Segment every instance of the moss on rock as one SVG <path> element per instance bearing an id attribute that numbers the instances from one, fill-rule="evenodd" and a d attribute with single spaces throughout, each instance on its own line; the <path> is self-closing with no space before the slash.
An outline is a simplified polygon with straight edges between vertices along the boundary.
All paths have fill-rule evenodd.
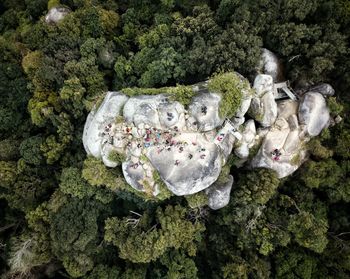
<path id="1" fill-rule="evenodd" d="M 226 73 L 221 73 L 213 76 L 209 81 L 208 87 L 209 91 L 221 94 L 222 99 L 220 103 L 219 113 L 220 117 L 224 118 L 228 117 L 229 118 L 233 117 L 240 106 L 243 98 L 243 91 L 246 90 L 246 91 L 250 89 L 250 86 L 248 81 L 240 77 L 237 73 L 233 72 Z"/>

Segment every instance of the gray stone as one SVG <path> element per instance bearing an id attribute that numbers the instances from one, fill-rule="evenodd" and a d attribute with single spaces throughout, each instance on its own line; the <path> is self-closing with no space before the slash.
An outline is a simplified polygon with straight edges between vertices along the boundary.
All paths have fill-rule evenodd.
<path id="1" fill-rule="evenodd" d="M 139 165 L 136 169 L 134 166 L 135 165 L 132 161 L 122 162 L 122 169 L 124 177 L 127 183 L 135 189 L 139 191 L 144 191 L 144 188 L 141 182 L 145 177 L 145 173 L 144 169 L 140 166 Z"/>
<path id="2" fill-rule="evenodd" d="M 287 119 L 292 115 L 297 115 L 298 111 L 299 104 L 298 101 L 294 101 L 290 99 L 285 99 L 287 100 L 282 100 L 277 102 L 278 112 L 278 117 L 281 118 Z"/>
<path id="3" fill-rule="evenodd" d="M 113 168 L 117 166 L 119 164 L 115 162 L 110 160 L 109 158 L 110 152 L 116 149 L 112 145 L 107 142 L 102 146 L 101 155 L 103 162 L 107 167 L 109 167 Z"/>
<path id="4" fill-rule="evenodd" d="M 258 75 L 255 79 L 253 88 L 254 87 L 256 94 L 254 98 L 252 99 L 250 109 L 250 113 L 254 119 L 260 123 L 264 127 L 268 127 L 272 125 L 275 121 L 277 116 L 277 105 L 274 98 L 274 86 L 273 81 L 271 76 L 267 75 Z"/>
<path id="5" fill-rule="evenodd" d="M 311 136 L 315 136 L 319 135 L 324 128 L 328 127 L 330 119 L 329 109 L 327 107 L 326 102 L 324 98 L 320 93 L 314 92 L 307 92 L 303 97 L 299 106 L 299 123 L 305 125 L 305 131 Z"/>
<path id="6" fill-rule="evenodd" d="M 114 121 L 117 116 L 120 116 L 122 108 L 128 99 L 128 97 L 122 94 L 116 92 L 108 91 L 102 103 L 98 108 L 94 108 L 89 114 L 86 121 L 84 128 L 83 135 L 83 141 L 84 147 L 86 151 L 89 155 L 93 155 L 94 157 L 101 158 L 101 146 L 103 137 L 103 133 L 106 125 Z"/>
<path id="7" fill-rule="evenodd" d="M 184 114 L 185 111 L 183 105 L 178 102 L 175 102 L 171 103 L 163 103 L 159 105 L 158 111 L 160 122 L 163 128 L 172 128 L 176 126 L 178 129 L 182 129 L 185 125 L 185 121 Z"/>
<path id="8" fill-rule="evenodd" d="M 162 94 L 157 95 L 142 95 L 133 97 L 129 99 L 124 106 L 123 115 L 126 121 L 130 123 L 132 122 L 137 126 L 142 123 L 148 125 L 152 127 L 161 128 L 160 120 L 158 113 L 158 108 L 160 104 L 165 104 L 169 103 L 168 98 Z"/>
<path id="9" fill-rule="evenodd" d="M 333 96 L 335 93 L 335 91 L 331 85 L 326 83 L 323 83 L 315 86 L 313 86 L 308 90 L 312 92 L 317 92 L 327 97 L 328 96 Z"/>
<path id="10" fill-rule="evenodd" d="M 263 48 L 261 58 L 259 64 L 259 71 L 265 74 L 272 76 L 274 82 L 278 82 L 284 80 L 283 76 L 283 72 L 282 65 L 278 58 L 274 53 L 267 49 Z"/>
<path id="11" fill-rule="evenodd" d="M 194 118 L 197 123 L 198 129 L 201 131 L 208 131 L 214 129 L 222 124 L 224 120 L 219 115 L 219 104 L 221 100 L 221 96 L 215 93 L 199 93 L 193 97 L 191 104 L 189 106 L 189 114 Z"/>
<path id="12" fill-rule="evenodd" d="M 217 181 L 210 187 L 206 190 L 206 194 L 208 195 L 208 204 L 211 209 L 216 210 L 217 210 L 226 206 L 229 202 L 230 198 L 230 194 L 234 180 L 232 175 L 228 175 L 228 181 L 224 183 L 219 183 L 221 182 Z"/>
<path id="13" fill-rule="evenodd" d="M 226 164 L 226 160 L 227 160 L 232 151 L 235 140 L 235 138 L 232 134 L 228 134 L 225 138 L 221 143 L 220 145 L 222 157 L 223 159 L 223 165 Z"/>
<path id="14" fill-rule="evenodd" d="M 273 95 L 274 89 L 274 84 L 272 76 L 264 74 L 260 74 L 255 77 L 253 87 L 255 90 L 255 97 L 261 98 L 259 97 L 261 97 L 267 93 L 272 93 Z"/>
<path id="15" fill-rule="evenodd" d="M 251 162 L 252 168 L 259 168 L 257 167 L 268 168 L 274 170 L 279 178 L 285 177 L 297 170 L 306 157 L 306 153 L 303 146 L 303 141 L 299 138 L 300 131 L 297 116 L 294 114 L 288 117 L 288 121 L 283 118 L 278 118 L 275 123 L 264 136 L 262 144 L 258 152 Z M 281 153 L 277 160 L 272 153 L 277 148 Z"/>
<path id="16" fill-rule="evenodd" d="M 45 17 L 45 22 L 48 23 L 57 23 L 63 19 L 67 14 L 71 12 L 70 9 L 69 9 L 65 7 L 54 7 L 50 9 Z"/>
<path id="17" fill-rule="evenodd" d="M 250 157 L 249 156 L 249 150 L 254 144 L 256 134 L 256 130 L 254 121 L 253 120 L 249 120 L 245 123 L 244 128 L 242 134 L 242 139 L 237 143 L 238 147 L 235 148 L 234 152 L 238 157 L 242 159 Z"/>
<path id="18" fill-rule="evenodd" d="M 165 149 L 161 152 L 158 152 L 158 147 L 149 147 L 146 155 L 155 169 L 159 172 L 160 176 L 164 181 L 170 191 L 179 196 L 193 194 L 205 189 L 215 182 L 219 175 L 221 170 L 221 162 L 222 158 L 220 154 L 220 150 L 218 146 L 211 142 L 208 142 L 202 134 L 196 133 L 183 133 L 173 139 L 178 142 L 185 142 L 189 143 L 183 147 L 183 151 L 180 153 L 177 147 L 172 147 L 169 151 Z M 204 151 L 199 150 L 204 147 Z M 189 160 L 189 155 L 193 156 Z"/>

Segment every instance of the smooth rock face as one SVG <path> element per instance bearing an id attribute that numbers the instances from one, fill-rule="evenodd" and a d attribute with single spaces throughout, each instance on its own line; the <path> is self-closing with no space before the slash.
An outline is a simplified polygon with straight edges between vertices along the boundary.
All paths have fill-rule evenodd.
<path id="1" fill-rule="evenodd" d="M 54 7 L 50 9 L 45 17 L 45 22 L 48 23 L 57 23 L 63 19 L 69 12 L 70 14 L 70 9 L 63 7 Z"/>
<path id="2" fill-rule="evenodd" d="M 251 163 L 252 167 L 256 168 L 260 167 L 267 168 L 274 170 L 277 174 L 279 178 L 282 178 L 289 175 L 294 172 L 298 168 L 305 158 L 306 154 L 301 145 L 301 142 L 299 138 L 299 131 L 291 131 L 288 123 L 284 123 L 283 127 L 281 129 L 275 128 L 271 129 L 266 135 L 260 148 L 257 154 L 253 159 Z M 277 148 L 281 153 L 277 161 L 271 153 Z M 293 162 L 293 158 L 298 158 L 297 162 Z"/>
<path id="3" fill-rule="evenodd" d="M 107 124 L 115 120 L 116 117 L 121 115 L 122 108 L 128 99 L 128 97 L 117 92 L 113 92 L 109 91 L 106 95 L 104 100 L 97 110 L 98 111 L 93 110 L 89 115 L 85 124 L 83 134 L 83 143 L 86 151 L 89 155 L 93 155 L 94 157 L 101 158 L 101 144 L 106 124 Z"/>
<path id="4" fill-rule="evenodd" d="M 221 96 L 215 93 L 200 93 L 193 97 L 191 104 L 189 106 L 189 113 L 195 120 L 197 124 L 199 131 L 207 131 L 212 130 L 219 126 L 223 123 L 224 119 L 220 118 L 219 113 L 219 104 L 221 100 Z"/>
<path id="5" fill-rule="evenodd" d="M 165 150 L 159 153 L 157 147 L 150 147 L 146 155 L 156 170 L 157 170 L 167 186 L 175 195 L 186 195 L 195 193 L 205 189 L 215 182 L 221 171 L 221 160 L 220 151 L 217 145 L 206 140 L 202 134 L 196 133 L 186 133 L 176 136 L 173 140 L 177 142 L 188 142 L 188 144 L 183 146 L 183 150 L 181 152 L 175 147 L 169 150 Z"/>
<path id="6" fill-rule="evenodd" d="M 180 129 L 182 129 L 185 125 L 185 120 L 184 113 L 185 111 L 183 105 L 178 102 L 175 102 L 171 103 L 163 103 L 159 105 L 158 112 L 161 126 L 164 128 L 172 128 L 176 127 Z"/>
<path id="7" fill-rule="evenodd" d="M 142 123 L 152 126 L 152 127 L 161 128 L 159 116 L 157 110 L 160 104 L 168 104 L 168 99 L 165 95 L 159 94 L 161 95 L 142 95 L 130 98 L 128 102 L 125 105 L 123 111 L 123 115 L 126 121 L 126 122 L 133 123 L 137 126 Z"/>
<path id="8" fill-rule="evenodd" d="M 330 118 L 329 110 L 328 110 L 325 99 L 320 93 L 314 92 L 307 92 L 304 96 L 300 104 L 299 109 L 299 120 L 301 124 L 305 125 L 305 131 L 311 136 L 315 136 L 319 135 L 324 128 L 328 127 Z"/>
<path id="9" fill-rule="evenodd" d="M 261 59 L 259 65 L 260 71 L 261 71 L 265 74 L 269 75 L 273 78 L 274 82 L 278 82 L 284 80 L 283 77 L 282 65 L 279 60 L 277 56 L 274 53 L 267 49 L 263 48 L 262 50 L 262 54 Z"/>
<path id="10" fill-rule="evenodd" d="M 130 161 L 126 162 L 123 162 L 122 164 L 122 168 L 124 176 L 124 177 L 129 185 L 130 185 L 135 189 L 141 191 L 145 190 L 144 189 L 143 185 L 141 183 L 145 176 L 144 174 L 144 170 L 141 168 L 134 168 L 134 163 Z"/>
<path id="11" fill-rule="evenodd" d="M 220 184 L 218 181 L 214 183 L 211 187 L 206 190 L 206 194 L 208 195 L 208 204 L 211 209 L 216 210 L 225 207 L 229 202 L 230 198 L 230 194 L 234 180 L 232 175 L 228 175 L 228 180 L 225 184 Z"/>
<path id="12" fill-rule="evenodd" d="M 322 84 L 317 85 L 310 88 L 309 91 L 313 92 L 317 92 L 327 97 L 328 96 L 333 96 L 335 93 L 335 91 L 331 85 L 326 83 L 322 83 Z"/>
<path id="13" fill-rule="evenodd" d="M 254 146 L 255 139 L 256 133 L 256 129 L 255 125 L 254 120 L 251 119 L 246 122 L 242 134 L 242 139 L 238 142 L 238 146 L 239 147 L 235 148 L 234 152 L 240 159 L 248 158 L 249 154 L 249 149 Z"/>
<path id="14" fill-rule="evenodd" d="M 255 89 L 256 93 L 255 97 L 251 100 L 250 113 L 263 127 L 268 127 L 272 125 L 275 121 L 277 116 L 277 106 L 276 102 L 274 98 L 274 85 L 272 77 L 268 75 L 258 75 L 255 79 L 253 88 Z"/>
<path id="15" fill-rule="evenodd" d="M 244 116 L 247 112 L 249 109 L 253 95 L 250 85 L 248 89 L 242 90 L 242 100 L 241 104 L 238 108 L 234 117 L 235 118 L 244 118 Z M 240 78 L 242 82 L 247 82 L 247 81 L 244 77 L 239 74 L 237 74 Z M 249 85 L 249 82 L 248 83 Z"/>
<path id="16" fill-rule="evenodd" d="M 269 129 L 259 130 L 259 133 L 263 140 L 262 144 L 258 152 L 251 162 L 251 167 L 260 167 L 272 169 L 276 172 L 280 179 L 289 175 L 299 168 L 301 164 L 305 161 L 307 155 L 303 145 L 305 141 L 301 128 L 299 125 L 297 114 L 298 110 L 298 102 L 290 100 L 284 100 L 279 102 L 278 103 L 278 117 L 273 125 Z M 281 154 L 276 157 L 273 153 L 277 149 Z"/>
<path id="17" fill-rule="evenodd" d="M 287 100 L 283 100 L 278 102 L 278 117 L 282 118 L 287 119 L 292 115 L 297 115 L 298 113 L 299 102 L 288 99 Z"/>

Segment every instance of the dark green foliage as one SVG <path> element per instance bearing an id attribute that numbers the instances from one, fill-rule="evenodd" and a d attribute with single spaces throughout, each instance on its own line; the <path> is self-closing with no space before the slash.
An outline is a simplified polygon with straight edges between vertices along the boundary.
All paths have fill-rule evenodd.
<path id="1" fill-rule="evenodd" d="M 43 144 L 43 139 L 39 136 L 35 136 L 22 141 L 22 142 L 20 146 L 20 154 L 23 159 L 26 163 L 37 165 L 38 165 L 43 162 L 43 157 L 42 153 L 40 149 L 42 142 Z"/>
<path id="2" fill-rule="evenodd" d="M 350 133 L 349 110 L 350 75 L 349 66 L 350 6 L 347 0 L 321 1 L 312 0 L 254 1 L 224 0 L 211 1 L 157 0 L 108 1 L 98 0 L 2 0 L 0 6 L 0 272 L 4 278 L 120 278 L 124 279 L 161 278 L 349 278 L 350 184 Z M 310 159 L 292 176 L 279 180 L 273 172 L 262 169 L 236 169 L 237 158 L 231 153 L 228 163 L 219 176 L 220 182 L 225 182 L 230 173 L 235 179 L 229 205 L 218 211 L 208 210 L 205 192 L 185 197 L 176 197 L 169 192 L 156 171 L 154 177 L 162 193 L 155 198 L 132 189 L 124 180 L 120 166 L 108 169 L 99 159 L 87 157 L 81 141 L 86 115 L 108 90 L 122 89 L 128 95 L 168 93 L 171 99 L 188 106 L 194 93 L 190 85 L 211 78 L 210 90 L 221 93 L 220 115 L 224 117 L 233 116 L 241 97 L 241 89 L 249 87 L 234 71 L 241 73 L 252 82 L 260 56 L 262 46 L 274 51 L 282 60 L 286 77 L 294 87 L 328 81 L 335 89 L 336 95 L 326 99 L 333 118 L 340 114 L 343 120 L 309 142 Z M 48 10 L 55 5 L 65 5 L 72 12 L 57 24 L 46 24 L 44 18 Z M 251 150 L 250 158 L 256 153 L 260 144 Z M 123 158 L 114 154 L 113 159 L 120 162 Z"/>
<path id="3" fill-rule="evenodd" d="M 105 240 L 111 243 L 119 248 L 119 256 L 124 259 L 128 259 L 133 262 L 138 263 L 147 263 L 158 258 L 162 255 L 170 248 L 185 249 L 190 256 L 194 256 L 196 252 L 196 247 L 195 242 L 200 240 L 201 233 L 204 229 L 204 225 L 198 222 L 192 224 L 186 217 L 186 209 L 179 206 L 167 206 L 164 211 L 160 208 L 156 209 L 155 216 L 151 216 L 149 212 L 145 212 L 141 216 L 137 216 L 121 219 L 114 217 L 107 220 L 105 228 Z"/>
<path id="4" fill-rule="evenodd" d="M 99 231 L 99 222 L 103 221 L 103 216 L 107 213 L 101 203 L 89 199 L 82 200 L 73 198 L 68 200 L 65 205 L 59 208 L 52 216 L 50 222 L 51 223 L 50 236 L 53 242 L 52 245 L 53 253 L 60 259 L 67 270 L 73 277 L 78 277 L 84 275 L 93 268 L 95 260 L 99 253 L 103 252 L 103 245 L 99 246 L 102 240 Z"/>
<path id="5" fill-rule="evenodd" d="M 60 179 L 61 181 L 60 186 L 60 190 L 64 193 L 82 199 L 87 198 L 91 198 L 93 195 L 98 200 L 103 203 L 108 204 L 114 198 L 111 192 L 104 188 L 98 187 L 98 188 L 89 184 L 82 178 L 80 169 L 75 168 L 72 167 L 68 168 L 62 169 L 62 173 Z"/>

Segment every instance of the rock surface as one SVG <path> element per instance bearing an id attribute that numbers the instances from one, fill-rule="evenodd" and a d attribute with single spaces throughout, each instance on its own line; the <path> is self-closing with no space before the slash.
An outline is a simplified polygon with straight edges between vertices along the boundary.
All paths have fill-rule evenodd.
<path id="1" fill-rule="evenodd" d="M 298 113 L 300 123 L 305 126 L 305 131 L 311 136 L 316 136 L 320 134 L 323 129 L 329 125 L 330 117 L 329 111 L 327 107 L 326 102 L 324 98 L 320 93 L 314 92 L 309 92 L 304 95 L 299 107 L 299 115 Z"/>
<path id="2" fill-rule="evenodd" d="M 133 123 L 137 126 L 140 124 L 143 124 L 158 128 L 162 128 L 161 127 L 159 116 L 157 110 L 160 104 L 168 104 L 168 99 L 165 95 L 159 94 L 161 95 L 150 95 L 152 96 L 143 95 L 130 98 L 128 102 L 125 105 L 123 111 L 123 115 L 126 121 L 126 122 Z"/>
<path id="3" fill-rule="evenodd" d="M 256 133 L 256 129 L 255 125 L 254 120 L 251 119 L 246 122 L 244 126 L 244 129 L 242 133 L 242 139 L 237 143 L 238 147 L 235 148 L 234 152 L 240 159 L 248 158 L 249 154 L 249 149 L 253 147 L 254 145 Z"/>
<path id="4" fill-rule="evenodd" d="M 184 142 L 181 145 L 169 147 L 169 148 L 159 153 L 159 147 L 150 147 L 146 155 L 149 159 L 151 163 L 158 172 L 171 192 L 178 196 L 196 193 L 208 187 L 215 182 L 219 175 L 221 170 L 221 156 L 218 146 L 211 141 L 207 141 L 202 134 L 196 133 L 184 133 L 172 138 L 176 142 Z M 180 147 L 183 150 L 180 152 Z"/>
<path id="5" fill-rule="evenodd" d="M 263 73 L 269 75 L 273 78 L 274 82 L 279 82 L 284 80 L 283 75 L 282 63 L 280 62 L 278 58 L 274 53 L 269 50 L 263 47 L 262 51 L 262 55 L 259 64 L 259 71 Z"/>
<path id="6" fill-rule="evenodd" d="M 48 23 L 55 23 L 55 24 L 62 20 L 67 14 L 71 12 L 70 9 L 69 9 L 65 7 L 54 7 L 50 9 L 45 17 L 45 22 Z"/>
<path id="7" fill-rule="evenodd" d="M 256 93 L 251 102 L 250 113 L 254 119 L 255 119 L 264 127 L 268 127 L 272 125 L 275 121 L 277 116 L 277 105 L 274 96 L 274 85 L 272 77 L 268 75 L 257 75 L 254 81 L 254 88 Z"/>
<path id="8" fill-rule="evenodd" d="M 83 142 L 85 149 L 89 155 L 99 158 L 101 158 L 101 148 L 102 140 L 104 137 L 103 133 L 105 133 L 106 125 L 109 123 L 114 121 L 116 117 L 121 115 L 121 111 L 124 105 L 128 99 L 128 97 L 117 92 L 110 91 L 106 94 L 105 98 L 99 108 L 94 110 L 89 114 L 84 127 L 83 136 Z"/>
<path id="9" fill-rule="evenodd" d="M 215 93 L 199 93 L 193 98 L 191 103 L 189 106 L 189 113 L 194 119 L 198 127 L 199 131 L 203 131 L 203 132 L 215 129 L 223 123 L 224 119 L 220 118 L 219 113 L 219 104 L 221 100 L 221 96 Z"/>
<path id="10" fill-rule="evenodd" d="M 264 131 L 262 144 L 258 152 L 251 162 L 252 167 L 260 167 L 272 169 L 276 172 L 280 179 L 289 175 L 299 168 L 306 158 L 307 154 L 304 145 L 305 139 L 303 135 L 301 127 L 300 128 L 297 115 L 298 109 L 298 102 L 291 100 L 283 100 L 278 103 L 278 117 L 273 126 L 269 129 Z M 276 149 L 280 154 L 279 156 L 273 155 Z"/>
<path id="11" fill-rule="evenodd" d="M 225 183 L 220 183 L 219 181 L 215 182 L 212 186 L 206 190 L 206 193 L 208 197 L 208 204 L 211 209 L 216 210 L 225 207 L 229 202 L 230 198 L 230 194 L 234 180 L 232 175 L 228 175 L 228 181 Z"/>

